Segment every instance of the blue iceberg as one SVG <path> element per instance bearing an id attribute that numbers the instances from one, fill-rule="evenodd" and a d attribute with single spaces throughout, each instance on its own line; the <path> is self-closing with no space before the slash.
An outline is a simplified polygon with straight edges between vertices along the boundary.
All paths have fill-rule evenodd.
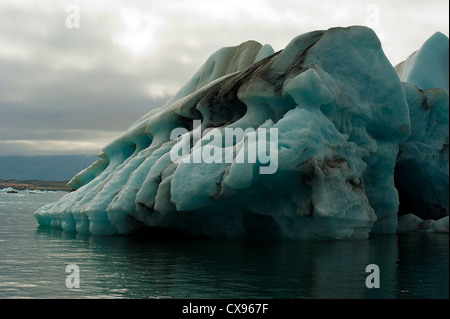
<path id="1" fill-rule="evenodd" d="M 412 130 L 411 135 L 405 142 L 401 144 L 395 172 L 396 184 L 401 197 L 400 213 L 411 213 L 423 219 L 439 219 L 449 215 L 449 39 L 443 34 L 438 32 L 428 39 L 419 50 L 410 55 L 405 61 L 395 67 L 402 81 L 409 108 Z"/>
<path id="2" fill-rule="evenodd" d="M 311 32 L 296 37 L 281 51 L 275 53 L 271 46 L 249 41 L 237 46 L 223 48 L 212 54 L 197 72 L 165 105 L 151 111 L 136 122 L 121 136 L 105 147 L 95 163 L 73 177 L 69 184 L 75 191 L 67 194 L 57 202 L 46 205 L 34 213 L 39 224 L 68 231 L 98 235 L 148 233 L 160 229 L 181 231 L 193 235 L 203 235 L 219 238 L 268 238 L 305 240 L 328 239 L 365 239 L 372 233 L 397 233 L 399 198 L 394 178 L 400 146 L 407 152 L 412 130 L 409 107 L 414 103 L 414 96 L 386 57 L 375 33 L 367 27 L 354 26 Z M 423 176 L 433 182 L 432 172 L 426 172 Z M 414 69 L 409 63 L 404 63 L 404 70 Z M 448 178 L 448 136 L 447 132 L 447 174 Z M 447 128 L 448 132 L 448 96 L 447 92 Z M 396 182 L 405 176 L 399 173 Z M 418 72 L 409 72 L 416 78 Z"/>

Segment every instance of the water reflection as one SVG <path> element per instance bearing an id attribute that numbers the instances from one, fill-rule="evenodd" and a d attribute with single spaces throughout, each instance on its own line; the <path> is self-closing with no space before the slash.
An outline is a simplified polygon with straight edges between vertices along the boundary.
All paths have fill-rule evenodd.
<path id="1" fill-rule="evenodd" d="M 398 281 L 399 290 L 397 290 L 397 298 L 430 298 L 437 299 L 444 298 L 449 299 L 449 238 L 448 234 L 411 233 L 399 235 L 398 244 L 402 248 L 399 252 L 399 257 L 398 272 L 400 275 Z"/>
<path id="2" fill-rule="evenodd" d="M 423 234 L 417 233 L 386 236 L 372 236 L 369 240 L 341 242 L 334 241 L 312 242 L 286 241 L 237 241 L 134 237 L 118 236 L 104 237 L 80 235 L 47 228 L 39 228 L 32 214 L 37 208 L 61 195 L 50 194 L 44 197 L 25 196 L 4 198 L 5 204 L 0 206 L 0 298 L 223 298 L 449 298 L 449 285 L 448 234 Z M 80 289 L 69 289 L 65 287 L 66 274 L 65 269 L 68 264 L 77 264 L 80 269 Z M 365 272 L 367 264 L 378 264 L 380 271 L 380 288 L 367 289 L 364 283 L 369 274 Z"/>
<path id="3" fill-rule="evenodd" d="M 312 242 L 284 241 L 231 241 L 183 239 L 152 239 L 136 237 L 113 237 L 83 236 L 53 231 L 39 233 L 66 241 L 77 247 L 82 246 L 85 252 L 80 260 L 72 258 L 70 262 L 77 263 L 84 272 L 84 288 L 92 295 L 138 298 L 343 298 L 448 298 L 448 245 L 440 244 L 441 255 L 429 247 L 436 246 L 436 236 L 423 237 L 418 234 L 405 235 L 375 236 L 369 240 L 338 242 L 334 241 Z M 365 271 L 367 264 L 378 264 L 380 271 L 380 288 L 368 289 L 364 283 L 368 275 Z M 447 279 L 447 289 L 434 279 L 439 273 Z M 424 254 L 418 259 L 417 253 Z"/>

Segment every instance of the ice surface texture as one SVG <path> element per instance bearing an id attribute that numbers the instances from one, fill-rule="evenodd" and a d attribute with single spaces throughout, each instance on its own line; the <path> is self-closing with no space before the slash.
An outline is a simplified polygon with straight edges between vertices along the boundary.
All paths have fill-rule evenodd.
<path id="1" fill-rule="evenodd" d="M 403 62 L 396 67 L 403 84 L 407 101 L 409 105 L 412 132 L 408 140 L 400 145 L 400 152 L 395 173 L 398 188 L 401 198 L 401 212 L 412 213 L 423 219 L 438 219 L 449 215 L 449 39 L 441 33 L 436 33 L 425 42 L 420 49 L 412 54 Z"/>
<path id="2" fill-rule="evenodd" d="M 412 134 L 406 93 L 408 86 L 403 84 L 382 50 L 379 39 L 371 29 L 355 26 L 307 33 L 294 38 L 283 50 L 275 53 L 271 47 L 250 41 L 235 47 L 222 48 L 211 56 L 193 77 L 163 106 L 151 111 L 136 122 L 120 137 L 105 147 L 98 161 L 74 177 L 69 183 L 76 191 L 69 193 L 59 201 L 40 208 L 35 214 L 39 223 L 70 231 L 95 234 L 127 234 L 137 231 L 151 232 L 157 228 L 182 230 L 191 234 L 227 238 L 332 239 L 366 239 L 370 233 L 393 233 L 397 231 L 399 198 L 394 183 L 394 171 L 399 148 Z M 260 160 L 239 162 L 228 160 L 255 145 L 274 151 L 262 137 L 250 132 L 236 139 L 233 145 L 225 145 L 219 135 L 229 128 L 277 130 L 276 158 L 271 159 L 277 170 L 266 175 L 260 171 L 268 166 Z M 191 161 L 172 161 L 171 150 L 185 138 L 191 151 L 183 158 Z M 222 161 L 193 163 L 195 156 L 206 151 L 216 153 Z M 187 133 L 178 139 L 171 139 L 171 131 L 182 127 Z M 204 131 L 209 128 L 216 128 L 198 140 L 194 138 L 197 129 Z M 194 127 L 194 120 L 201 121 L 201 127 Z M 447 147 L 447 177 L 448 173 L 448 151 Z"/>

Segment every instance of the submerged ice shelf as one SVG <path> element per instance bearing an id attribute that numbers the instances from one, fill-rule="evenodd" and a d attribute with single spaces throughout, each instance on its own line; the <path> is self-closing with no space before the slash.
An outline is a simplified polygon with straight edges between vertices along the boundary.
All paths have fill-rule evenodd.
<path id="1" fill-rule="evenodd" d="M 398 231 L 399 184 L 401 198 L 412 202 L 405 209 L 423 218 L 448 216 L 448 70 L 441 67 L 446 54 L 448 68 L 448 38 L 439 34 L 434 36 L 418 51 L 395 69 L 386 58 L 376 34 L 369 28 L 356 26 L 306 33 L 295 38 L 282 50 L 275 53 L 271 46 L 249 41 L 235 47 L 222 48 L 209 57 L 202 67 L 165 105 L 151 111 L 136 122 L 121 136 L 105 147 L 98 161 L 75 176 L 69 183 L 76 191 L 67 194 L 57 202 L 46 205 L 34 213 L 39 224 L 73 232 L 97 234 L 126 234 L 158 228 L 180 230 L 190 234 L 226 238 L 333 239 L 363 239 L 374 233 L 394 233 Z M 428 76 L 428 64 L 438 76 Z M 226 138 L 230 129 L 234 134 L 231 141 Z M 445 230 L 445 218 L 438 228 Z M 440 48 L 438 60 L 435 47 Z"/>

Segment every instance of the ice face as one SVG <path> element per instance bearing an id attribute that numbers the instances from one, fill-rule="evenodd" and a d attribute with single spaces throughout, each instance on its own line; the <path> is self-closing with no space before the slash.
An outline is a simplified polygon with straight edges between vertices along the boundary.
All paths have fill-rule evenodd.
<path id="1" fill-rule="evenodd" d="M 409 108 L 412 131 L 408 140 L 400 145 L 400 151 L 395 172 L 396 184 L 402 199 L 401 202 L 400 213 L 413 213 L 423 219 L 439 219 L 449 215 L 449 94 L 448 90 L 449 76 L 448 68 L 449 54 L 449 39 L 441 33 L 436 33 L 423 44 L 421 48 L 396 67 L 402 80 L 406 81 L 403 85 Z"/>
<path id="2" fill-rule="evenodd" d="M 441 233 L 449 233 L 449 215 L 436 220 L 431 219 L 423 220 L 420 218 L 413 214 L 406 214 L 399 217 L 399 221 L 398 230 L 400 232 L 418 232 Z"/>
<path id="3" fill-rule="evenodd" d="M 414 52 L 403 62 L 396 66 L 396 69 L 402 82 L 414 83 L 419 89 L 424 90 L 437 88 L 441 88 L 449 92 L 449 41 L 448 37 L 438 31 L 426 41 L 420 48 L 420 49 Z"/>
<path id="4" fill-rule="evenodd" d="M 68 231 L 97 234 L 127 234 L 141 230 L 151 232 L 153 227 L 182 230 L 191 234 L 225 238 L 340 239 L 366 239 L 370 232 L 393 233 L 397 231 L 398 194 L 394 184 L 394 172 L 399 146 L 411 135 L 411 126 L 404 88 L 395 70 L 387 59 L 374 32 L 368 28 L 356 26 L 311 32 L 294 38 L 284 50 L 274 53 L 272 47 L 249 41 L 235 47 L 223 48 L 212 55 L 192 78 L 163 106 L 151 111 L 136 122 L 121 136 L 105 147 L 98 162 L 76 175 L 69 183 L 75 190 L 58 201 L 41 208 L 34 213 L 40 225 L 49 225 Z M 235 133 L 232 144 L 226 139 L 227 129 Z"/>

